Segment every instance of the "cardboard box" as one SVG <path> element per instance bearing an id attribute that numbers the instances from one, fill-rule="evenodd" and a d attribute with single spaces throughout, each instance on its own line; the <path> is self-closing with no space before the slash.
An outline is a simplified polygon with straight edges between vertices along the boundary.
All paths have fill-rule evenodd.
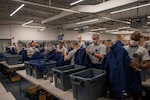
<path id="1" fill-rule="evenodd" d="M 46 92 L 42 92 L 44 93 L 39 93 L 39 99 L 37 100 L 46 100 L 46 95 L 47 97 Z"/>
<path id="2" fill-rule="evenodd" d="M 39 88 L 39 86 L 31 86 L 33 87 L 29 87 L 27 91 L 27 93 L 32 94 L 36 94 L 36 92 Z"/>
<path id="3" fill-rule="evenodd" d="M 38 96 L 38 100 L 57 100 L 56 97 L 55 97 L 49 93 L 48 93 L 45 91 L 40 91 Z M 29 87 L 27 91 L 29 94 L 34 94 L 35 97 L 36 95 L 36 91 L 42 89 L 38 86 L 31 86 L 33 87 Z M 36 98 L 37 98 L 37 97 L 36 96 Z"/>
<path id="4" fill-rule="evenodd" d="M 16 82 L 20 80 L 21 78 L 18 76 L 13 76 L 15 77 L 10 77 L 10 81 L 12 82 Z"/>
<path id="5" fill-rule="evenodd" d="M 15 72 L 15 69 L 11 68 L 12 69 L 6 68 L 6 72 L 8 73 L 12 73 Z"/>

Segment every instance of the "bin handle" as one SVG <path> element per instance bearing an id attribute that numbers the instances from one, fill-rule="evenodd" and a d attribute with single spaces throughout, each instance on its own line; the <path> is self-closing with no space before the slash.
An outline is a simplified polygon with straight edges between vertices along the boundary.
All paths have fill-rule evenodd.
<path id="1" fill-rule="evenodd" d="M 73 84 L 77 85 L 81 85 L 82 81 L 80 80 L 81 81 L 77 81 L 77 79 L 74 79 L 74 80 Z"/>

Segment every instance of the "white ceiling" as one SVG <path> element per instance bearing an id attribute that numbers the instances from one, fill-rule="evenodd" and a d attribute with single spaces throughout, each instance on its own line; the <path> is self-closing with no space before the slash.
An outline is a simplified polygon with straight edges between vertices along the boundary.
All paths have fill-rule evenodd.
<path id="1" fill-rule="evenodd" d="M 113 29 L 122 27 L 130 25 L 123 23 L 114 21 L 110 21 L 102 18 L 100 17 L 108 17 L 113 19 L 117 19 L 123 21 L 129 21 L 129 18 L 133 18 L 139 16 L 150 15 L 150 6 L 145 7 L 128 11 L 115 14 L 111 15 L 110 12 L 136 6 L 145 4 L 150 3 L 150 0 L 84 0 L 83 2 L 73 6 L 68 5 L 72 2 L 77 1 L 75 0 L 0 0 L 0 24 L 10 24 L 8 23 L 20 25 L 24 23 L 33 19 L 34 23 L 29 24 L 32 25 L 39 25 L 44 26 L 48 28 L 58 28 L 71 29 L 71 30 L 76 27 L 82 27 L 86 25 L 87 25 L 91 28 L 89 29 L 102 28 Z M 21 1 L 25 1 L 31 3 L 30 5 L 26 3 L 24 7 L 11 17 L 9 15 L 18 7 L 22 4 Z M 94 18 L 98 18 L 100 20 L 96 22 L 79 25 L 75 24 L 78 22 L 85 21 L 85 20 L 94 19 Z M 71 9 L 74 11 L 80 12 L 81 13 L 76 13 L 68 12 L 61 10 L 52 9 L 51 7 L 55 7 L 64 8 L 69 10 Z M 41 22 L 47 19 L 49 18 L 51 20 L 43 24 Z M 43 8 L 42 6 L 33 5 L 32 3 L 43 5 Z M 96 10 L 95 14 L 94 12 L 94 7 Z M 49 9 L 48 7 L 44 7 L 45 6 L 49 6 Z M 48 2 L 52 1 L 51 2 L 51 3 Z M 97 9 L 95 8 L 98 7 Z"/>

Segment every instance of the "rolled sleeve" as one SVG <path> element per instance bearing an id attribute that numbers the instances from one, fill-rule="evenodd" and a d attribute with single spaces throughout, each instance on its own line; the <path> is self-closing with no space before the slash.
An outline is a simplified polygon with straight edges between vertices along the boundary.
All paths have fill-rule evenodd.
<path id="1" fill-rule="evenodd" d="M 150 60 L 150 57 L 148 52 L 145 48 L 143 51 L 142 61 Z"/>

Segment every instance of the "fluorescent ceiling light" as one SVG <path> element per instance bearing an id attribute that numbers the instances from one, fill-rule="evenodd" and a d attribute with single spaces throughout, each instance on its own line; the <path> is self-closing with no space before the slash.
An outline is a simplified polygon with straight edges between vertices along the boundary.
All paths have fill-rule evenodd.
<path id="1" fill-rule="evenodd" d="M 79 30 L 79 28 L 74 28 L 75 31 Z"/>
<path id="2" fill-rule="evenodd" d="M 86 32 L 89 34 L 98 34 L 100 33 L 94 32 Z"/>
<path id="3" fill-rule="evenodd" d="M 92 32 L 97 31 L 103 31 L 107 29 L 105 28 L 100 28 L 96 29 L 93 29 L 91 30 Z"/>
<path id="4" fill-rule="evenodd" d="M 79 12 L 69 9 L 62 8 L 51 6 L 40 4 L 36 3 L 23 0 L 11 0 L 14 1 L 22 3 L 36 6 L 48 8 L 53 9 L 64 11 L 76 13 L 80 13 Z"/>
<path id="5" fill-rule="evenodd" d="M 27 22 L 23 24 L 21 25 L 24 26 L 33 22 L 33 20 Z"/>
<path id="6" fill-rule="evenodd" d="M 147 24 L 150 24 L 150 22 L 147 22 Z"/>
<path id="7" fill-rule="evenodd" d="M 10 16 L 12 16 L 24 6 L 26 4 L 22 4 L 22 5 L 18 7 L 15 11 L 10 14 Z"/>
<path id="8" fill-rule="evenodd" d="M 113 29 L 115 30 L 108 30 L 105 32 L 118 32 L 118 29 Z"/>
<path id="9" fill-rule="evenodd" d="M 73 29 L 76 31 L 80 29 L 88 29 L 89 27 L 90 26 L 86 26 L 82 27 L 78 28 L 79 27 Z"/>
<path id="10" fill-rule="evenodd" d="M 119 22 L 128 24 L 132 24 L 130 22 L 126 21 L 119 20 L 106 17 L 100 17 L 107 20 L 109 20 Z"/>
<path id="11" fill-rule="evenodd" d="M 142 5 L 141 5 L 129 8 L 116 11 L 110 12 L 110 14 L 114 14 L 127 11 L 130 10 L 131 10 L 144 7 L 149 6 L 150 6 L 150 3 Z"/>
<path id="12" fill-rule="evenodd" d="M 123 30 L 130 29 L 130 27 L 120 27 L 122 28 L 118 28 L 118 30 Z"/>
<path id="13" fill-rule="evenodd" d="M 91 19 L 93 20 L 89 20 L 81 22 L 76 23 L 77 25 L 82 24 L 93 22 L 100 20 L 98 19 Z"/>
<path id="14" fill-rule="evenodd" d="M 150 16 L 147 16 L 147 18 L 150 18 Z"/>
<path id="15" fill-rule="evenodd" d="M 88 29 L 90 27 L 88 26 L 84 26 L 83 29 Z"/>
<path id="16" fill-rule="evenodd" d="M 119 31 L 117 32 L 111 32 L 111 34 L 131 34 L 135 31 Z"/>
<path id="17" fill-rule="evenodd" d="M 70 3 L 71 6 L 81 2 L 85 0 L 79 0 L 77 1 L 76 1 L 72 3 Z"/>
<path id="18" fill-rule="evenodd" d="M 43 31 L 47 28 L 43 28 L 38 31 Z"/>
<path id="19" fill-rule="evenodd" d="M 36 28 L 45 29 L 47 27 L 40 26 L 36 26 L 24 25 L 23 27 Z"/>

